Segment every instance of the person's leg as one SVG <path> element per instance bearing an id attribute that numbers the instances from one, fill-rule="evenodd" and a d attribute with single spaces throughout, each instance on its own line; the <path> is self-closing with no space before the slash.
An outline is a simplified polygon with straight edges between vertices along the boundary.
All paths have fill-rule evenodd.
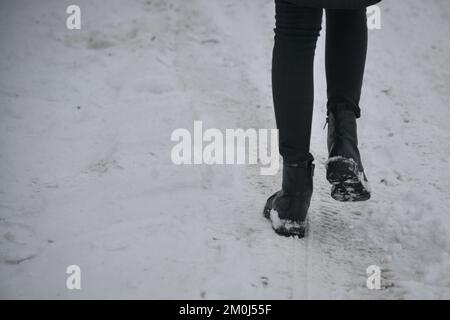
<path id="1" fill-rule="evenodd" d="M 313 107 L 313 63 L 317 39 L 321 29 L 322 15 L 323 9 L 301 7 L 282 0 L 276 0 L 276 16 L 275 39 L 272 64 L 272 82 L 274 106 L 277 126 L 279 130 L 279 145 L 280 153 L 285 162 L 289 163 L 311 159 L 310 146 L 311 127 Z"/>
<path id="2" fill-rule="evenodd" d="M 276 0 L 276 16 L 275 43 L 273 53 L 272 83 L 274 104 L 277 126 L 279 130 L 280 152 L 284 161 L 283 168 L 282 189 L 268 198 L 263 212 L 265 217 L 271 221 L 274 231 L 282 235 L 304 237 L 306 227 L 306 217 L 310 204 L 313 188 L 313 173 L 314 169 L 313 158 L 309 151 L 313 104 L 313 62 L 317 38 L 321 30 L 322 9 L 305 8 L 280 0 Z"/>
<path id="3" fill-rule="evenodd" d="M 365 65 L 367 48 L 367 25 L 366 8 L 354 10 L 340 10 L 330 9 L 326 10 L 326 48 L 325 58 L 327 83 L 328 109 L 338 104 L 347 104 L 353 108 L 358 119 L 360 115 L 360 110 L 359 105 Z"/>
<path id="4" fill-rule="evenodd" d="M 370 192 L 358 148 L 357 128 L 356 119 L 361 116 L 359 104 L 365 64 L 367 47 L 367 33 L 366 12 L 364 8 L 357 10 L 327 10 L 326 61 L 326 66 L 328 102 L 327 106 L 328 134 L 327 142 L 329 154 L 329 158 L 327 162 L 327 179 L 332 184 L 331 195 L 334 199 L 341 201 L 361 201 L 370 199 Z"/>

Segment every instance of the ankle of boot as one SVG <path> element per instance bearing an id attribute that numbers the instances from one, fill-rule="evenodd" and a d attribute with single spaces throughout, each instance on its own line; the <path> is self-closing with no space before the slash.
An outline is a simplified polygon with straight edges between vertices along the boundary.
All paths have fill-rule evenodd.
<path id="1" fill-rule="evenodd" d="M 296 164 L 298 165 L 292 164 L 284 165 L 283 169 L 283 173 L 282 186 L 283 191 L 289 194 L 300 194 L 307 190 L 311 188 L 315 165 L 312 161 L 304 162 Z"/>
<path id="2" fill-rule="evenodd" d="M 309 166 L 309 164 L 313 162 L 315 160 L 312 154 L 310 153 L 307 154 L 302 156 L 298 158 L 283 158 L 283 166 L 297 167 L 301 167 L 305 168 Z"/>
<path id="3" fill-rule="evenodd" d="M 331 115 L 329 114 L 331 113 L 336 114 L 340 111 L 346 110 L 353 111 L 354 114 L 356 119 L 360 118 L 361 114 L 361 112 L 360 108 L 357 104 L 349 102 L 330 102 L 330 100 L 327 104 L 327 116 Z"/>

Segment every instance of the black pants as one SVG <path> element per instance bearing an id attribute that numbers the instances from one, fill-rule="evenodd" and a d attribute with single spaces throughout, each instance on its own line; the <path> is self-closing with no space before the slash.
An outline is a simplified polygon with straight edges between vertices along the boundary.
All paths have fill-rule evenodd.
<path id="1" fill-rule="evenodd" d="M 313 80 L 313 63 L 317 39 L 321 29 L 323 9 L 302 7 L 280 0 L 276 0 L 276 15 L 275 40 L 272 65 L 272 82 L 274 105 L 277 126 L 279 130 L 279 149 L 284 162 L 294 162 L 312 159 L 310 152 L 310 142 L 314 95 Z M 327 84 L 328 111 L 334 105 L 346 104 L 354 109 L 356 117 L 360 116 L 359 102 L 364 71 L 367 47 L 367 26 L 365 9 L 351 10 L 338 10 L 326 9 L 326 46 L 325 61 Z"/>

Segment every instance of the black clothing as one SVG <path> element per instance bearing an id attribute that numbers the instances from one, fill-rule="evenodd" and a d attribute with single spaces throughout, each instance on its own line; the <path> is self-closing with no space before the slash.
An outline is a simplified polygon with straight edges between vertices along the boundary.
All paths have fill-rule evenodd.
<path id="1" fill-rule="evenodd" d="M 280 153 L 286 163 L 290 163 L 312 159 L 310 152 L 310 141 L 314 94 L 313 81 L 313 66 L 316 43 L 321 30 L 323 9 L 318 8 L 302 7 L 283 0 L 276 0 L 276 16 L 275 39 L 272 64 L 272 82 L 274 105 L 276 121 L 279 132 L 279 143 Z M 367 25 L 365 9 L 345 10 L 326 9 L 326 50 L 325 59 L 327 82 L 328 109 L 341 105 L 345 105 L 353 110 L 356 117 L 360 116 L 359 103 L 364 70 L 367 46 Z"/>
<path id="2" fill-rule="evenodd" d="M 283 165 L 282 189 L 271 196 L 267 201 L 264 211 L 264 216 L 272 222 L 272 226 L 276 233 L 286 236 L 293 236 L 304 237 L 306 225 L 306 218 L 310 204 L 313 190 L 313 184 L 314 164 L 310 160 L 302 162 Z"/>
<path id="3" fill-rule="evenodd" d="M 332 184 L 331 195 L 335 200 L 342 201 L 364 201 L 369 199 L 371 195 L 369 185 L 365 175 L 358 147 L 357 131 L 356 116 L 353 109 L 345 105 L 336 104 L 329 110 L 327 119 L 328 125 L 328 130 L 327 145 L 329 153 L 329 158 L 326 164 L 327 173 L 326 174 L 327 180 Z"/>

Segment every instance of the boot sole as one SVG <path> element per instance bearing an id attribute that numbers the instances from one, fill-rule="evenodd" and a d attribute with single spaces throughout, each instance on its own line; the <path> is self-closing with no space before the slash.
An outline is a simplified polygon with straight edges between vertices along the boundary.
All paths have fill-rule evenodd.
<path id="1" fill-rule="evenodd" d="M 270 222 L 275 233 L 281 236 L 288 237 L 293 237 L 304 238 L 306 233 L 306 222 L 300 223 L 292 221 L 282 220 L 279 219 L 278 214 L 272 207 L 271 201 L 276 194 L 274 194 L 268 199 L 264 208 L 263 212 L 263 216 Z M 274 222 L 271 214 L 272 210 L 276 213 L 277 219 L 284 223 L 278 226 L 279 227 L 274 226 Z M 286 226 L 287 224 L 292 224 L 288 229 Z"/>
<path id="2" fill-rule="evenodd" d="M 365 179 L 363 173 L 359 171 L 357 163 L 352 159 L 348 159 L 340 157 L 329 159 L 326 164 L 327 174 L 327 180 L 332 184 L 331 193 L 332 198 L 338 201 L 345 202 L 349 202 L 366 201 L 370 199 L 371 195 L 368 183 Z"/>

